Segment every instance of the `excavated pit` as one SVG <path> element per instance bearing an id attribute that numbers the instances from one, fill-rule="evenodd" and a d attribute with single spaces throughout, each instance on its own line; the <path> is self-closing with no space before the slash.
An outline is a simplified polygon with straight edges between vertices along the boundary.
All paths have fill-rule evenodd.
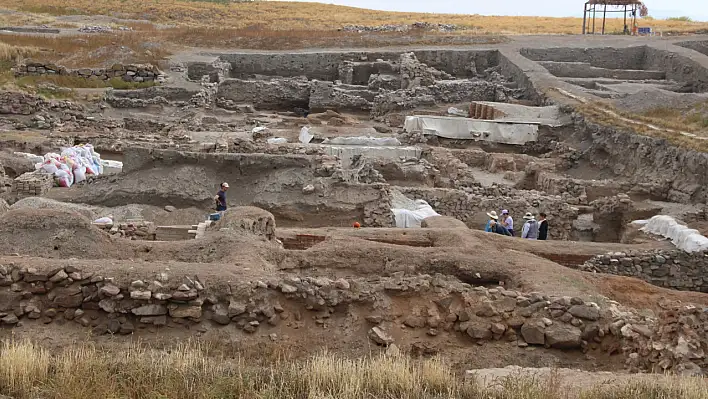
<path id="1" fill-rule="evenodd" d="M 637 46 L 624 48 L 588 48 L 584 49 L 570 48 L 534 49 L 526 48 L 521 51 L 522 55 L 542 65 L 553 75 L 584 89 L 587 93 L 606 98 L 614 98 L 626 96 L 645 90 L 661 90 L 679 93 L 705 93 L 708 89 L 706 82 L 708 71 L 696 62 L 684 56 L 672 52 L 659 50 L 648 46 Z"/>
<path id="2" fill-rule="evenodd" d="M 508 49 L 266 53 L 230 51 L 200 55 L 172 67 L 165 85 L 141 90 L 113 90 L 88 118 L 48 104 L 13 121 L 43 126 L 47 134 L 32 142 L 7 140 L 8 147 L 37 154 L 88 141 L 107 159 L 124 163 L 120 174 L 98 177 L 70 188 L 53 188 L 39 200 L 28 199 L 12 187 L 18 155 L 2 158 L 9 211 L 0 205 L 0 235 L 9 237 L 0 246 L 1 323 L 23 334 L 41 336 L 50 328 L 90 330 L 96 340 L 122 334 L 153 341 L 156 337 L 236 340 L 248 346 L 297 342 L 302 355 L 325 346 L 356 355 L 393 344 L 413 353 L 450 355 L 465 366 L 550 363 L 590 369 L 655 370 L 660 359 L 667 370 L 690 366 L 686 359 L 674 359 L 668 345 L 655 350 L 652 334 L 663 343 L 677 339 L 656 316 L 683 303 L 706 304 L 705 255 L 679 253 L 671 242 L 630 229 L 630 222 L 664 213 L 696 225 L 706 222 L 706 157 L 644 136 L 591 124 L 540 90 L 539 76 L 569 83 L 588 96 L 627 99 L 640 90 L 657 90 L 701 96 L 708 91 L 706 70 L 693 59 L 649 46 L 533 49 L 526 44 L 519 57 Z M 491 211 L 512 213 L 518 236 L 525 212 L 549 214 L 549 241 L 525 240 L 481 232 Z M 426 201 L 441 217 L 423 220 L 420 228 L 398 229 L 391 208 L 401 198 Z M 205 221 L 213 211 L 214 196 L 221 182 L 229 182 L 228 209 L 214 224 Z M 115 217 L 111 228 L 90 223 L 108 214 Z M 701 324 L 685 322 L 701 338 Z M 705 368 L 705 355 L 689 362 Z M 300 141 L 303 127 L 312 139 Z M 652 356 L 629 356 L 653 350 Z"/>

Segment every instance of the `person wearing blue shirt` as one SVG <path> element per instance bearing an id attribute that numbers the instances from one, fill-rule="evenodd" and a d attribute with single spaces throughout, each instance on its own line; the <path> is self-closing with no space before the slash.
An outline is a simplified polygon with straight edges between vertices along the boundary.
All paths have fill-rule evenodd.
<path id="1" fill-rule="evenodd" d="M 499 218 L 496 212 L 497 211 L 492 211 L 488 213 L 487 214 L 489 218 L 485 226 L 485 232 L 491 232 L 491 226 L 493 221 L 498 221 Z"/>
<path id="2" fill-rule="evenodd" d="M 219 212 L 224 212 L 227 208 L 226 197 L 226 193 L 229 187 L 228 183 L 225 182 L 221 184 L 220 189 L 217 194 L 214 198 L 216 205 L 216 210 Z"/>

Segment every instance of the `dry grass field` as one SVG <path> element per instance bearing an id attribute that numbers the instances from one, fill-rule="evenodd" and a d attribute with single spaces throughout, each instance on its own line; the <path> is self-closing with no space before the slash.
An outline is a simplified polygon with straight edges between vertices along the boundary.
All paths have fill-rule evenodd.
<path id="1" fill-rule="evenodd" d="M 139 0 L 76 0 L 69 2 L 62 0 L 0 0 L 0 7 L 37 14 L 36 19 L 43 19 L 45 24 L 52 24 L 47 17 L 79 14 L 90 15 L 104 15 L 127 19 L 148 20 L 155 23 L 199 27 L 208 26 L 235 29 L 254 27 L 270 30 L 298 30 L 311 31 L 334 30 L 348 24 L 373 26 L 387 24 L 408 24 L 414 22 L 449 23 L 458 25 L 478 34 L 578 34 L 582 24 L 581 18 L 522 17 L 408 13 L 404 12 L 386 12 L 317 3 L 266 1 L 247 2 L 164 0 L 143 1 Z M 704 23 L 681 20 L 649 20 L 641 24 L 666 32 L 689 32 L 708 29 L 708 23 Z M 618 19 L 608 21 L 607 32 L 622 32 L 623 22 Z"/>
<path id="2" fill-rule="evenodd" d="M 439 359 L 414 360 L 402 354 L 373 356 L 356 359 L 348 359 L 325 353 L 303 361 L 276 359 L 225 357 L 222 352 L 193 343 L 180 346 L 169 351 L 155 351 L 142 347 L 133 347 L 118 354 L 106 352 L 87 344 L 76 344 L 58 353 L 51 353 L 30 342 L 5 341 L 0 348 L 0 390 L 18 399 L 35 398 L 58 399 L 129 398 L 144 399 L 221 398 L 327 398 L 350 399 L 373 398 L 424 399 L 546 399 L 578 398 L 589 399 L 671 398 L 708 399 L 708 385 L 701 379 L 668 378 L 664 383 L 639 382 L 598 386 L 582 392 L 567 391 L 553 373 L 546 380 L 517 375 L 501 378 L 491 386 L 480 386 L 473 380 L 467 380 Z"/>

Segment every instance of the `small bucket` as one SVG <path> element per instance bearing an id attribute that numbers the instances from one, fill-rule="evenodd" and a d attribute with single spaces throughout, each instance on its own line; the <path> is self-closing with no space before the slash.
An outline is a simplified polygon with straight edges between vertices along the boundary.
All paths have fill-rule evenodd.
<path id="1" fill-rule="evenodd" d="M 217 221 L 220 220 L 221 216 L 221 214 L 219 213 L 213 213 L 209 215 L 209 220 L 213 221 Z"/>

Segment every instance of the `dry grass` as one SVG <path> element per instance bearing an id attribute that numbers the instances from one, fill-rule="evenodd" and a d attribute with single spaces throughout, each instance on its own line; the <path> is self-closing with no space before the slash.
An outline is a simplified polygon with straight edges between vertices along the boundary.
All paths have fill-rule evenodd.
<path id="1" fill-rule="evenodd" d="M 143 32 L 124 32 L 112 34 L 96 34 L 89 37 L 83 36 L 61 36 L 10 34 L 4 34 L 0 36 L 0 43 L 18 48 L 27 48 L 36 49 L 32 56 L 42 60 L 56 62 L 68 67 L 109 66 L 116 62 L 150 63 L 158 65 L 170 54 L 170 48 L 168 44 L 153 42 L 146 38 Z"/>
<path id="2" fill-rule="evenodd" d="M 636 133 L 664 140 L 679 147 L 708 153 L 708 140 L 689 136 L 681 132 L 700 135 L 701 131 L 694 130 L 681 119 L 664 119 L 657 116 L 673 114 L 673 111 L 659 111 L 653 116 L 646 116 L 631 114 L 617 110 L 607 104 L 593 103 L 587 103 L 577 107 L 578 111 L 584 115 L 588 120 L 605 126 L 612 126 L 619 129 L 626 129 Z"/>
<path id="3" fill-rule="evenodd" d="M 325 353 L 305 361 L 277 361 L 267 364 L 257 359 L 229 358 L 204 346 L 189 344 L 162 351 L 136 347 L 117 353 L 104 352 L 89 344 L 73 345 L 54 355 L 31 342 L 4 342 L 0 356 L 0 394 L 11 395 L 18 399 L 42 397 L 62 399 L 165 398 L 221 398 L 328 398 L 349 399 L 372 398 L 431 399 L 457 398 L 462 399 L 559 399 L 569 397 L 553 373 L 548 380 L 533 379 L 519 375 L 501 379 L 492 388 L 483 388 L 472 381 L 466 381 L 440 359 L 412 360 L 405 356 L 376 356 L 359 359 L 346 359 Z M 584 399 L 674 398 L 708 399 L 708 386 L 703 380 L 673 378 L 667 383 L 657 384 L 647 383 L 599 388 L 579 394 Z"/>
<path id="4" fill-rule="evenodd" d="M 708 101 L 693 106 L 688 109 L 682 109 L 661 107 L 652 109 L 641 114 L 642 120 L 657 125 L 679 130 L 682 130 L 693 133 L 706 135 L 708 132 Z"/>
<path id="5" fill-rule="evenodd" d="M 248 2 L 163 0 L 144 1 L 140 0 L 75 0 L 68 2 L 61 0 L 0 0 L 0 7 L 53 16 L 78 14 L 93 15 L 109 15 L 123 18 L 144 19 L 163 24 L 199 26 L 222 26 L 236 29 L 259 25 L 266 29 L 285 30 L 333 30 L 348 24 L 374 25 L 393 24 L 405 24 L 418 21 L 456 24 L 482 32 L 501 34 L 578 34 L 582 24 L 581 18 L 517 17 L 386 12 L 316 3 L 265 1 Z M 642 24 L 664 31 L 683 32 L 700 30 L 708 28 L 708 23 L 674 20 L 650 20 Z M 607 28 L 607 32 L 622 32 L 624 23 L 618 19 L 610 19 Z"/>
<path id="6" fill-rule="evenodd" d="M 21 46 L 15 46 L 4 43 L 0 41 L 0 62 L 13 62 L 36 55 L 39 51 L 36 47 Z"/>

